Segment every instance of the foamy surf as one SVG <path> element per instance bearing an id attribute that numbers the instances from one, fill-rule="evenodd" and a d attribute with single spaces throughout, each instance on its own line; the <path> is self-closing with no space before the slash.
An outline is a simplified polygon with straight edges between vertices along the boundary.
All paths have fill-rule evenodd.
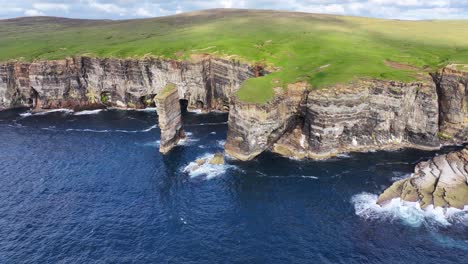
<path id="1" fill-rule="evenodd" d="M 377 203 L 378 196 L 373 194 L 365 193 L 361 193 L 353 197 L 351 201 L 354 206 L 356 215 L 367 220 L 384 221 L 399 221 L 407 225 L 417 227 L 424 225 L 425 226 L 449 226 L 453 224 L 457 224 L 468 225 L 468 207 L 466 207 L 462 210 L 451 208 L 445 209 L 440 207 L 436 208 L 430 206 L 423 210 L 417 202 L 407 202 L 400 199 L 394 199 L 385 205 L 380 207 Z"/>
<path id="2" fill-rule="evenodd" d="M 110 130 L 104 129 L 106 130 L 87 129 L 67 129 L 64 131 L 71 132 L 80 132 L 99 133 L 144 133 L 149 132 L 157 128 L 158 126 L 156 125 L 154 125 L 146 129 L 140 130 L 123 130 L 119 129 L 115 130 Z"/>
<path id="3" fill-rule="evenodd" d="M 203 159 L 206 162 L 200 166 L 196 161 L 190 163 L 182 169 L 183 172 L 188 174 L 191 178 L 200 177 L 204 176 L 207 179 L 211 179 L 221 175 L 225 173 L 229 169 L 237 168 L 235 166 L 226 164 L 218 165 L 210 164 L 209 162 L 214 156 L 214 154 L 205 154 L 205 155 L 198 157 L 197 160 Z"/>
<path id="4" fill-rule="evenodd" d="M 94 110 L 87 110 L 76 112 L 73 114 L 77 116 L 84 115 L 92 115 L 97 114 L 103 111 L 105 111 L 105 109 L 98 109 Z"/>
<path id="5" fill-rule="evenodd" d="M 32 113 L 32 112 L 21 113 L 20 115 L 21 117 L 38 116 L 46 115 L 51 113 L 55 113 L 59 112 L 66 113 L 66 114 L 73 113 L 73 110 L 67 109 L 55 109 L 51 110 L 39 112 Z"/>
<path id="6" fill-rule="evenodd" d="M 194 143 L 199 141 L 201 139 L 193 138 L 193 133 L 189 132 L 187 132 L 185 133 L 185 138 L 184 138 L 180 140 L 179 141 L 178 145 L 184 146 L 188 146 L 193 144 Z"/>
<path id="7" fill-rule="evenodd" d="M 188 109 L 187 112 L 199 115 L 199 114 L 203 114 L 204 112 L 200 109 Z"/>
<path id="8" fill-rule="evenodd" d="M 217 140 L 217 143 L 218 147 L 224 148 L 226 141 L 224 140 Z"/>

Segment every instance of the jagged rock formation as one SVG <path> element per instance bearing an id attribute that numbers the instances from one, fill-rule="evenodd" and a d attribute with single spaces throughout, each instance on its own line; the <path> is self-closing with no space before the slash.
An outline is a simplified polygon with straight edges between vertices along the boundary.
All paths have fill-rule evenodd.
<path id="1" fill-rule="evenodd" d="M 424 148 L 435 148 L 439 146 L 438 135 L 438 105 L 435 84 L 412 83 L 408 84 L 380 81 L 361 81 L 351 85 L 334 87 L 329 89 L 306 92 L 305 87 L 300 91 L 296 91 L 283 97 L 279 96 L 270 104 L 263 106 L 240 104 L 234 100 L 230 116 L 228 137 L 225 150 L 230 155 L 243 160 L 251 159 L 263 151 L 270 149 L 285 156 L 300 158 L 323 158 L 342 152 L 406 146 L 416 146 Z"/>
<path id="2" fill-rule="evenodd" d="M 258 69 L 235 61 L 205 56 L 197 56 L 186 62 L 151 58 L 141 59 L 104 59 L 85 57 L 78 57 L 61 60 L 28 63 L 22 62 L 10 62 L 0 65 L 0 109 L 24 106 L 39 109 L 66 108 L 93 108 L 97 106 L 111 106 L 137 108 L 152 104 L 151 99 L 157 94 L 169 83 L 177 85 L 179 98 L 188 100 L 188 106 L 195 108 L 227 110 L 231 94 L 238 89 L 241 83 L 247 78 L 254 77 Z"/>
<path id="3" fill-rule="evenodd" d="M 433 76 L 437 86 L 437 91 L 439 99 L 440 115 L 440 134 L 441 138 L 447 141 L 458 142 L 464 142 L 468 141 L 468 68 L 463 65 L 452 65 L 445 68 Z"/>
<path id="4" fill-rule="evenodd" d="M 466 148 L 460 151 L 438 156 L 426 162 L 422 162 L 417 165 L 414 173 L 408 178 L 396 182 L 381 195 L 378 200 L 378 204 L 383 205 L 393 199 L 400 198 L 405 201 L 414 202 L 419 202 L 423 209 L 431 205 L 435 207 L 453 207 L 461 209 L 468 205 L 468 149 Z"/>
<path id="5" fill-rule="evenodd" d="M 156 106 L 157 106 L 158 119 L 158 123 L 161 131 L 160 146 L 160 152 L 164 154 L 168 153 L 174 146 L 176 146 L 180 139 L 185 137 L 184 132 L 182 128 L 181 109 L 180 108 L 178 92 L 174 84 L 168 84 L 163 91 L 155 97 Z"/>

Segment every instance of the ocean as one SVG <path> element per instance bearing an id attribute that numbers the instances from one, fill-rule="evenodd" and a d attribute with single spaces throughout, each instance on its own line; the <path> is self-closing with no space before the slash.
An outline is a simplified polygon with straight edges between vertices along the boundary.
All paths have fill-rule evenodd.
<path id="1" fill-rule="evenodd" d="M 76 112 L 61 110 L 38 114 L 32 114 L 23 109 L 0 112 L 0 263 L 347 263 L 468 263 L 468 210 L 422 210 L 414 204 L 395 201 L 384 207 L 375 206 L 377 195 L 397 180 L 409 176 L 418 162 L 462 147 L 446 147 L 439 151 L 403 150 L 388 152 L 353 153 L 322 161 L 301 161 L 284 158 L 271 153 L 264 153 L 253 161 L 240 162 L 228 158 L 225 165 L 204 165 L 192 171 L 193 163 L 199 158 L 211 156 L 222 151 L 227 132 L 227 114 L 217 113 L 206 114 L 191 112 L 184 113 L 183 118 L 188 137 L 165 157 L 158 152 L 160 134 L 155 109 L 140 111 L 106 110 Z"/>

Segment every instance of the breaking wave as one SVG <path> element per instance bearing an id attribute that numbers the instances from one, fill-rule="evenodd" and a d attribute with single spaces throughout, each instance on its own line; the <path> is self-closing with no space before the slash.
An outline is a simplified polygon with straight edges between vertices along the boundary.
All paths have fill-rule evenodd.
<path id="1" fill-rule="evenodd" d="M 210 164 L 209 162 L 214 156 L 214 154 L 205 154 L 205 155 L 198 157 L 197 160 L 203 159 L 207 161 L 203 165 L 198 165 L 196 161 L 191 162 L 186 166 L 182 170 L 183 172 L 188 174 L 191 178 L 200 177 L 205 177 L 205 179 L 211 179 L 221 175 L 225 173 L 229 169 L 233 169 L 237 168 L 236 166 L 227 164 L 218 165 Z"/>
<path id="2" fill-rule="evenodd" d="M 105 109 L 98 109 L 94 110 L 87 110 L 76 112 L 73 114 L 78 116 L 81 115 L 90 115 L 97 114 L 103 111 L 105 111 Z"/>
<path id="3" fill-rule="evenodd" d="M 389 221 L 399 221 L 406 225 L 416 227 L 423 226 L 449 226 L 455 224 L 460 224 L 468 226 L 468 207 L 466 207 L 462 210 L 451 208 L 445 209 L 439 207 L 435 209 L 432 205 L 423 210 L 417 202 L 407 202 L 400 199 L 394 199 L 385 205 L 380 207 L 377 203 L 378 196 L 373 194 L 365 193 L 361 193 L 353 197 L 351 201 L 354 206 L 356 215 L 368 220 Z"/>
<path id="4" fill-rule="evenodd" d="M 217 140 L 217 144 L 219 147 L 224 148 L 224 146 L 226 142 L 225 140 Z"/>
<path id="5" fill-rule="evenodd" d="M 191 132 L 186 132 L 185 134 L 185 138 L 181 139 L 178 144 L 179 145 L 186 146 L 193 145 L 191 144 L 200 141 L 200 139 L 195 138 L 191 137 L 193 136 L 193 133 Z"/>
<path id="6" fill-rule="evenodd" d="M 67 129 L 64 131 L 71 132 L 81 132 L 100 133 L 144 133 L 149 132 L 158 127 L 157 125 L 154 125 L 150 127 L 142 130 L 123 130 L 119 129 L 115 130 L 111 130 L 105 129 L 106 130 L 87 129 Z"/>
<path id="7" fill-rule="evenodd" d="M 72 113 L 73 113 L 73 110 L 67 109 L 55 109 L 51 110 L 45 111 L 33 113 L 31 112 L 21 113 L 20 115 L 21 117 L 38 116 L 46 115 L 51 113 L 62 112 L 67 114 Z"/>

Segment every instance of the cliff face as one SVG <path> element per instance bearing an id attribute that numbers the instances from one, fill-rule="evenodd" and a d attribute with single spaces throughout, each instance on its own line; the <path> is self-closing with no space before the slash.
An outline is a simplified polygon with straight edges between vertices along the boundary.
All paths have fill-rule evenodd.
<path id="1" fill-rule="evenodd" d="M 407 147 L 436 148 L 442 143 L 460 143 L 468 141 L 468 72 L 456 66 L 450 66 L 433 75 L 433 80 L 408 84 L 404 83 L 381 81 L 359 81 L 352 84 L 336 86 L 329 89 L 309 90 L 306 83 L 291 84 L 287 89 L 275 88 L 275 99 L 264 105 L 241 102 L 232 96 L 244 80 L 261 75 L 263 69 L 232 61 L 206 56 L 199 56 L 185 62 L 157 59 L 103 59 L 80 57 L 63 60 L 29 63 L 12 62 L 0 65 L 0 109 L 23 106 L 28 106 L 37 109 L 64 108 L 90 108 L 110 106 L 137 108 L 156 105 L 154 99 L 170 82 L 176 86 L 177 94 L 164 109 L 180 109 L 177 99 L 186 99 L 190 108 L 230 111 L 226 152 L 231 156 L 244 160 L 252 159 L 267 149 L 288 157 L 303 158 L 324 158 L 343 152 Z"/>
<path id="2" fill-rule="evenodd" d="M 178 89 L 179 98 L 188 100 L 188 106 L 195 108 L 227 110 L 229 106 L 230 95 L 236 90 L 245 79 L 255 76 L 255 68 L 233 61 L 201 56 L 189 62 L 155 59 L 101 59 L 85 57 L 79 57 L 62 60 L 28 63 L 12 62 L 0 65 L 0 109 L 24 106 L 40 109 L 57 108 L 80 108 L 93 107 L 100 105 L 137 108 L 152 104 L 151 99 L 157 94 L 169 83 L 175 84 Z"/>
<path id="3" fill-rule="evenodd" d="M 417 165 L 414 173 L 408 178 L 396 182 L 381 195 L 378 200 L 378 204 L 382 205 L 396 198 L 400 198 L 405 201 L 414 202 L 419 202 L 423 209 L 431 205 L 435 207 L 453 207 L 463 209 L 468 203 L 468 148 L 460 151 L 438 156 L 426 162 L 422 162 Z"/>
<path id="4" fill-rule="evenodd" d="M 311 93 L 310 92 L 307 105 L 306 126 L 305 130 L 309 145 L 309 156 L 324 156 L 352 150 L 368 150 L 408 145 L 423 147 L 439 147 L 439 142 L 437 137 L 438 127 L 438 104 L 434 85 L 417 83 L 406 84 L 393 82 L 373 81 L 361 83 L 356 87 Z"/>
<path id="5" fill-rule="evenodd" d="M 439 146 L 438 134 L 438 104 L 435 85 L 418 83 L 406 84 L 393 82 L 375 81 L 368 81 L 331 89 L 306 92 L 305 87 L 300 91 L 288 91 L 284 97 L 279 96 L 271 103 L 265 106 L 247 105 L 235 101 L 230 114 L 228 138 L 226 146 L 227 153 L 233 156 L 244 160 L 252 158 L 268 148 L 287 157 L 306 158 L 322 158 L 342 152 L 406 146 L 413 146 L 433 148 Z"/>
<path id="6" fill-rule="evenodd" d="M 468 141 L 468 71 L 459 69 L 455 65 L 444 69 L 438 73 L 433 75 L 435 81 L 437 85 L 437 91 L 439 99 L 440 115 L 440 135 L 445 140 L 455 142 L 464 142 Z"/>
<path id="7" fill-rule="evenodd" d="M 231 105 L 228 124 L 228 134 L 225 149 L 227 154 L 241 160 L 249 160 L 271 147 L 286 132 L 296 125 L 300 118 L 303 106 L 306 100 L 306 86 L 302 84 L 290 85 L 285 92 L 280 88 L 275 90 L 276 95 L 275 100 L 265 105 L 259 105 L 251 103 L 245 103 L 238 100 L 234 99 Z"/>

